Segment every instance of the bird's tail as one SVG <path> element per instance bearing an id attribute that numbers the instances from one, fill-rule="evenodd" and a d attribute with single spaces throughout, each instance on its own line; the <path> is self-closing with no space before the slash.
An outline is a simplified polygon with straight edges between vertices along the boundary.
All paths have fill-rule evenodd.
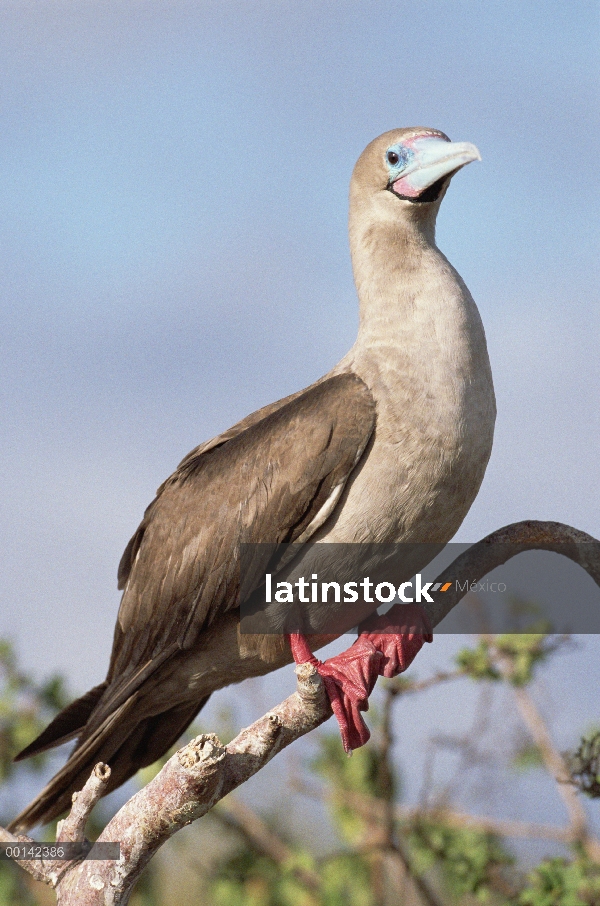
<path id="1" fill-rule="evenodd" d="M 17 762 L 36 755 L 67 742 L 74 738 L 82 732 L 88 720 L 107 687 L 106 681 L 91 690 L 62 710 L 36 739 L 15 756 L 14 761 Z"/>
<path id="2" fill-rule="evenodd" d="M 64 710 L 35 741 L 17 756 L 17 760 L 38 753 L 67 740 L 80 733 L 80 739 L 67 762 L 42 791 L 8 826 L 12 832 L 23 832 L 40 823 L 48 823 L 70 807 L 73 793 L 81 790 L 96 764 L 101 761 L 111 766 L 111 775 L 106 792 L 117 788 L 141 768 L 151 764 L 163 755 L 178 739 L 207 701 L 209 696 L 192 704 L 187 703 L 140 721 L 135 718 L 139 709 L 138 696 L 134 694 L 108 716 L 96 727 L 87 732 L 85 725 L 106 687 L 103 683 Z M 86 714 L 85 723 L 74 730 L 75 716 Z"/>

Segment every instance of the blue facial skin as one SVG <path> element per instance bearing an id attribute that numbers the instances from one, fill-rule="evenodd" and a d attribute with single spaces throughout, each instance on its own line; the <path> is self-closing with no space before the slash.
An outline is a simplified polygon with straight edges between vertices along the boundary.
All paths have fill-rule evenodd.
<path id="1" fill-rule="evenodd" d="M 414 156 L 414 152 L 400 143 L 388 147 L 385 158 L 390 175 L 389 184 L 393 183 L 398 178 Z M 393 164 L 389 161 L 389 155 L 394 153 L 398 155 L 398 159 L 397 163 Z"/>

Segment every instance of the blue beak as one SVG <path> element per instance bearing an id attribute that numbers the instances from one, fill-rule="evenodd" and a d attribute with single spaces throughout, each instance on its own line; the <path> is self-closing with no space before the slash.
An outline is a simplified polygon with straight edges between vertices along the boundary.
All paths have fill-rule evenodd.
<path id="1" fill-rule="evenodd" d="M 473 144 L 467 142 L 455 143 L 433 136 L 418 136 L 405 144 L 410 153 L 406 165 L 399 171 L 397 178 L 393 173 L 390 182 L 390 187 L 395 194 L 410 198 L 418 198 L 424 191 L 446 175 L 453 173 L 470 162 L 482 159 L 478 150 Z"/>

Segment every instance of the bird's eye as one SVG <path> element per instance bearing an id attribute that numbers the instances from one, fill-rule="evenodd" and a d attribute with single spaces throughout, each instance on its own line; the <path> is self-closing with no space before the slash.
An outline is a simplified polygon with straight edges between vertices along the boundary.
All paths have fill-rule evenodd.
<path id="1" fill-rule="evenodd" d="M 400 159 L 398 154 L 394 151 L 387 151 L 387 161 L 393 166 L 397 165 Z"/>

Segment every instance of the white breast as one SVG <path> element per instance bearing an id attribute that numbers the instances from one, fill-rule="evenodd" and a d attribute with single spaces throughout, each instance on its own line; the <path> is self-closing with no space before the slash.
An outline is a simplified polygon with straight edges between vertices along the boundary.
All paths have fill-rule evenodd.
<path id="1" fill-rule="evenodd" d="M 377 424 L 374 440 L 346 488 L 339 505 L 319 534 L 319 540 L 353 542 L 448 541 L 455 534 L 478 492 L 491 451 L 495 416 L 495 399 L 484 331 L 477 308 L 464 282 L 434 246 L 424 253 L 422 266 L 409 282 L 405 272 L 399 273 L 397 281 L 389 280 L 382 292 L 381 280 L 368 284 L 381 293 L 362 320 L 356 345 L 334 371 L 353 370 L 367 383 L 377 402 Z"/>

